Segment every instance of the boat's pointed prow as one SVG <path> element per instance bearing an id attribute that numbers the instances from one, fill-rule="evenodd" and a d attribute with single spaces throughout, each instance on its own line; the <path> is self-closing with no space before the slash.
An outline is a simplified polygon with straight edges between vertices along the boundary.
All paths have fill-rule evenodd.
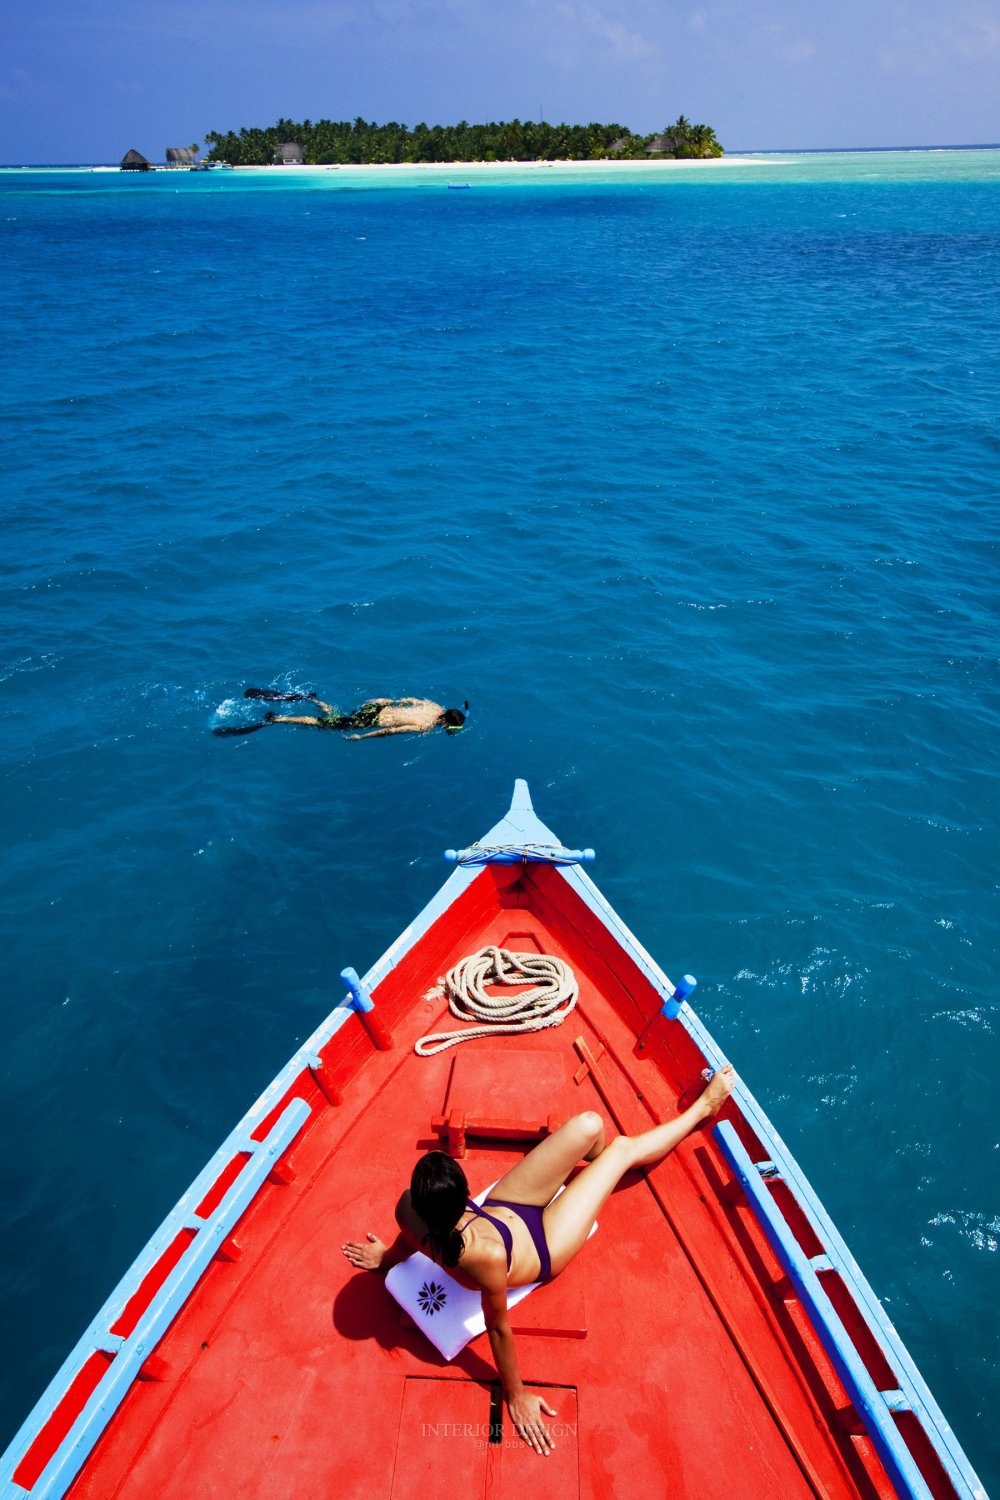
<path id="1" fill-rule="evenodd" d="M 510 808 L 504 816 L 480 841 L 480 846 L 523 846 L 527 844 L 548 844 L 556 846 L 560 843 L 553 833 L 538 818 L 534 810 L 527 782 L 519 777 L 515 782 Z"/>
<path id="2" fill-rule="evenodd" d="M 594 849 L 573 849 L 563 847 L 549 829 L 536 817 L 526 780 L 518 778 L 515 783 L 511 806 L 503 818 L 477 843 L 463 850 L 450 849 L 445 851 L 446 861 L 463 865 L 547 863 L 569 865 L 592 861 L 595 857 Z"/>
<path id="3" fill-rule="evenodd" d="M 520 813 L 534 815 L 534 810 L 526 780 L 518 777 L 515 782 L 513 795 L 509 815 Z"/>

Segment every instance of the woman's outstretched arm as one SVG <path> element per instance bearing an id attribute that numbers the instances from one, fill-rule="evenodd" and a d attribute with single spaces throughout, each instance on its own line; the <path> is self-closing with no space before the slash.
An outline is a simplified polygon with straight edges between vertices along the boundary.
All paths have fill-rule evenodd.
<path id="1" fill-rule="evenodd" d="M 342 1246 L 342 1251 L 352 1265 L 361 1270 L 381 1270 L 386 1271 L 412 1254 L 412 1248 L 402 1234 L 398 1234 L 391 1245 L 387 1245 L 372 1233 L 368 1231 L 363 1242 L 347 1241 Z"/>
<path id="2" fill-rule="evenodd" d="M 483 1280 L 482 1305 L 493 1357 L 502 1382 L 511 1420 L 517 1432 L 537 1453 L 545 1455 L 555 1447 L 542 1415 L 553 1417 L 558 1415 L 541 1396 L 527 1391 L 521 1378 L 513 1333 L 510 1324 L 507 1306 L 507 1284 L 501 1251 L 498 1265 L 489 1268 Z"/>
<path id="3" fill-rule="evenodd" d="M 395 1209 L 395 1216 L 399 1232 L 391 1245 L 387 1245 L 369 1231 L 366 1236 L 366 1242 L 348 1241 L 342 1245 L 343 1254 L 359 1269 L 368 1270 L 383 1269 L 387 1271 L 394 1265 L 404 1260 L 411 1254 L 422 1247 L 427 1228 L 411 1206 L 409 1188 L 401 1194 Z"/>

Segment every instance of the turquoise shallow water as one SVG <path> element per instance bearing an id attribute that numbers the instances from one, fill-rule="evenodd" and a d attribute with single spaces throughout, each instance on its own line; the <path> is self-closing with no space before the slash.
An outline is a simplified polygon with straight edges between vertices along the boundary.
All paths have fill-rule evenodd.
<path id="1" fill-rule="evenodd" d="M 439 851 L 485 832 L 526 775 L 539 813 L 567 842 L 598 847 L 596 879 L 669 973 L 699 976 L 698 1008 L 790 1143 L 888 1309 L 988 1487 L 999 1488 L 996 1282 L 1000 1220 L 997 1113 L 998 481 L 1000 386 L 1000 152 L 819 158 L 675 175 L 478 174 L 458 193 L 442 177 L 0 173 L 4 316 L 2 769 L 7 846 L 0 896 L 4 925 L 2 1300 L 9 1355 L 0 1382 L 0 1418 L 11 1433 L 106 1293 L 219 1141 L 334 998 L 339 968 L 371 963 L 445 876 Z M 294 730 L 219 741 L 210 727 L 241 721 L 246 683 L 309 687 L 345 707 L 370 694 L 413 693 L 474 705 L 467 734 L 359 745 Z"/>

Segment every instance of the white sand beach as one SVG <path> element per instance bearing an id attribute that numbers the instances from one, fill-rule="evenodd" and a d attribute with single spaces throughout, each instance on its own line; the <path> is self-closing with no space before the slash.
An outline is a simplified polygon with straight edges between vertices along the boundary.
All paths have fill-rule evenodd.
<path id="1" fill-rule="evenodd" d="M 331 172 L 387 174 L 391 173 L 440 175 L 448 177 L 502 173 L 535 174 L 555 170 L 563 174 L 586 176 L 608 173 L 619 175 L 636 174 L 654 176 L 681 171 L 721 170 L 730 167 L 781 164 L 784 159 L 776 157 L 726 156 L 718 158 L 688 159 L 660 158 L 633 160 L 609 158 L 593 160 L 558 159 L 550 161 L 478 161 L 470 162 L 301 165 L 291 164 L 235 167 L 240 173 L 287 174 L 319 174 Z"/>
<path id="2" fill-rule="evenodd" d="M 733 168 L 785 166 L 795 159 L 789 155 L 736 156 L 696 159 L 657 158 L 633 160 L 613 158 L 590 160 L 567 159 L 524 161 L 516 160 L 430 163 L 338 164 L 269 164 L 228 168 L 242 176 L 283 177 L 325 177 L 331 174 L 385 180 L 392 177 L 400 181 L 443 180 L 456 185 L 472 179 L 521 180 L 555 175 L 562 179 L 601 181 L 632 179 L 662 180 L 678 174 L 718 173 Z M 20 169 L 16 170 L 66 170 L 96 172 L 119 172 L 119 165 L 111 163 L 87 167 Z M 183 175 L 192 169 L 151 163 L 152 172 Z"/>

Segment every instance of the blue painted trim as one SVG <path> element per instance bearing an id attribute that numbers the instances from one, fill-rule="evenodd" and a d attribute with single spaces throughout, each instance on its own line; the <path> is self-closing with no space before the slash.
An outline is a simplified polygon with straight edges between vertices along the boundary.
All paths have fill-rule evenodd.
<path id="1" fill-rule="evenodd" d="M 342 1002 L 287 1062 L 204 1167 L 134 1261 L 48 1385 L 0 1460 L 0 1496 L 22 1494 L 20 1486 L 4 1487 L 51 1412 L 94 1350 L 114 1350 L 122 1341 L 107 1332 L 181 1229 L 199 1223 L 195 1210 L 236 1154 L 257 1150 L 260 1143 L 250 1139 L 254 1131 L 307 1068 L 318 1065 L 320 1051 L 354 1012 L 348 1003 Z"/>
<path id="2" fill-rule="evenodd" d="M 739 1110 L 768 1151 L 773 1172 L 766 1175 L 780 1177 L 820 1243 L 824 1245 L 832 1268 L 837 1270 L 896 1377 L 908 1403 L 937 1454 L 957 1494 L 964 1500 L 987 1500 L 986 1492 L 952 1429 L 922 1377 L 899 1334 L 804 1173 L 760 1105 L 740 1079 L 738 1086 Z M 686 1018 L 689 1031 L 697 1037 L 708 1035 L 696 1017 Z"/>
<path id="3" fill-rule="evenodd" d="M 374 1003 L 367 987 L 360 979 L 354 967 L 348 967 L 341 971 L 340 976 L 348 988 L 349 994 L 349 1002 L 355 1011 L 360 1014 L 369 1012 L 374 1009 Z"/>
<path id="4" fill-rule="evenodd" d="M 195 1235 L 128 1338 L 115 1337 L 99 1317 L 74 1351 L 75 1365 L 70 1378 L 97 1352 L 116 1349 L 114 1359 L 30 1493 L 13 1482 L 12 1475 L 70 1381 L 61 1379 L 55 1401 L 38 1403 L 25 1439 L 12 1445 L 0 1466 L 0 1493 L 11 1496 L 29 1493 L 33 1500 L 61 1500 L 147 1360 L 191 1294 L 209 1264 L 253 1200 L 269 1173 L 300 1131 L 312 1110 L 303 1099 L 292 1100 L 263 1141 L 244 1139 L 238 1148 L 252 1154 L 214 1212 L 204 1220 L 189 1212 L 186 1225 L 178 1219 L 172 1223 L 173 1234 L 161 1244 L 164 1250 L 182 1227 L 195 1227 Z M 103 1312 L 114 1323 L 128 1300 L 128 1296 L 105 1305 Z"/>
<path id="5" fill-rule="evenodd" d="M 693 976 L 685 974 L 676 985 L 672 997 L 664 999 L 661 1009 L 661 1014 L 668 1019 L 676 1019 L 680 1012 L 682 1003 L 687 999 L 697 986 L 697 981 Z"/>
<path id="6" fill-rule="evenodd" d="M 859 1415 L 898 1494 L 910 1500 L 934 1500 L 894 1421 L 886 1401 L 869 1374 L 855 1346 L 819 1280 L 818 1275 L 798 1243 L 730 1122 L 720 1122 L 713 1131 L 725 1158 L 738 1179 L 772 1247 L 807 1312 L 820 1339 Z M 894 1402 L 900 1393 L 893 1393 Z"/>

